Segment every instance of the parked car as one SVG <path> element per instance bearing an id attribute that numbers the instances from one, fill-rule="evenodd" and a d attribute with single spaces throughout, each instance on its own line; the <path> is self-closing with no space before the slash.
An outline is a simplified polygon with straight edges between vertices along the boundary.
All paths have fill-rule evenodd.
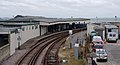
<path id="1" fill-rule="evenodd" d="M 93 36 L 92 41 L 92 42 L 99 41 L 103 41 L 101 37 L 102 36 Z"/>
<path id="2" fill-rule="evenodd" d="M 101 36 L 94 36 L 92 40 L 92 47 L 94 47 L 96 45 L 104 45 L 105 42 L 102 40 Z"/>
<path id="3" fill-rule="evenodd" d="M 101 41 L 97 41 L 92 43 L 95 45 L 101 45 L 105 44 Z"/>
<path id="4" fill-rule="evenodd" d="M 96 61 L 103 60 L 105 60 L 107 63 L 108 57 L 107 53 L 105 49 L 96 49 Z"/>
<path id="5" fill-rule="evenodd" d="M 96 34 L 96 31 L 92 31 L 90 34 L 90 42 L 92 42 L 93 36 L 97 35 Z"/>

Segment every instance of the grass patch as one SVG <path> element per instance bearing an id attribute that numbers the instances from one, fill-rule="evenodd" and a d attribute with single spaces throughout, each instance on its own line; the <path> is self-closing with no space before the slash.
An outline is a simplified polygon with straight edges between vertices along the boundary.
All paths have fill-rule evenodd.
<path id="1" fill-rule="evenodd" d="M 68 60 L 67 65 L 85 65 L 85 63 L 83 59 L 79 59 L 77 60 L 73 57 L 72 57 Z"/>
<path id="2" fill-rule="evenodd" d="M 65 50 L 61 52 L 66 54 L 65 55 L 64 59 L 68 61 L 65 63 L 59 64 L 62 65 L 85 65 L 85 60 L 84 62 L 83 58 L 79 58 L 78 60 L 74 58 L 74 53 L 73 49 L 69 49 L 70 53 L 69 51 L 69 55 L 66 50 Z"/>

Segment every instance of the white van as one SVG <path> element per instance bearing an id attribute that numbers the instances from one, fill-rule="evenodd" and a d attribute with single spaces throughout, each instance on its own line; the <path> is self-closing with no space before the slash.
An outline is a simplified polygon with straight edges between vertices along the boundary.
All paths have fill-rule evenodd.
<path id="1" fill-rule="evenodd" d="M 112 41 L 117 42 L 118 38 L 118 34 L 114 32 L 109 32 L 107 36 L 107 41 Z"/>

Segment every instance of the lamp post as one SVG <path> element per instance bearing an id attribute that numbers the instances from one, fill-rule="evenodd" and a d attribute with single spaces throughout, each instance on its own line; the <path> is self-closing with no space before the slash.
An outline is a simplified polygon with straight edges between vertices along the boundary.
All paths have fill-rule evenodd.
<path id="1" fill-rule="evenodd" d="M 115 23 L 117 20 L 117 16 L 115 16 Z"/>
<path id="2" fill-rule="evenodd" d="M 98 17 L 96 15 L 96 23 L 98 23 Z"/>
<path id="3" fill-rule="evenodd" d="M 21 39 L 20 34 L 21 29 L 17 29 L 18 35 L 17 39 L 18 41 L 18 49 L 20 49 L 20 43 Z"/>

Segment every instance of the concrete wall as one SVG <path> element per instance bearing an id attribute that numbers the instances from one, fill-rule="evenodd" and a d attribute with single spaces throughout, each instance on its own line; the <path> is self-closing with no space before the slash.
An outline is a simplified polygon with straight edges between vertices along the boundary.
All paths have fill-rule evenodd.
<path id="1" fill-rule="evenodd" d="M 0 61 L 4 59 L 6 57 L 10 55 L 10 45 L 8 44 L 3 46 L 0 48 Z"/>
<path id="2" fill-rule="evenodd" d="M 10 35 L 9 33 L 9 37 L 10 41 L 9 40 L 10 46 L 10 55 L 14 54 L 15 53 L 15 49 L 18 47 L 16 35 L 15 33 L 11 33 Z"/>
<path id="3" fill-rule="evenodd" d="M 11 33 L 9 37 L 11 38 L 9 38 L 10 40 L 10 55 L 14 54 L 15 53 L 15 49 L 19 47 L 18 46 L 22 45 L 24 43 L 28 40 L 35 37 L 40 35 L 40 32 L 39 27 L 37 24 L 37 29 L 35 25 L 29 25 L 27 26 L 22 26 L 22 29 L 18 32 L 20 33 Z M 19 36 L 20 38 L 18 41 Z M 19 45 L 19 43 L 20 43 L 20 44 Z"/>
<path id="4" fill-rule="evenodd" d="M 22 30 L 20 34 L 17 35 L 20 35 L 21 39 L 21 44 L 25 43 L 26 41 L 30 39 L 40 35 L 40 32 L 39 25 L 31 25 L 27 26 L 25 26 L 21 27 L 25 29 L 23 30 Z M 37 28 L 36 29 L 36 27 L 37 27 Z"/>
<path id="5" fill-rule="evenodd" d="M 41 35 L 45 34 L 47 31 L 47 26 L 41 26 Z"/>

